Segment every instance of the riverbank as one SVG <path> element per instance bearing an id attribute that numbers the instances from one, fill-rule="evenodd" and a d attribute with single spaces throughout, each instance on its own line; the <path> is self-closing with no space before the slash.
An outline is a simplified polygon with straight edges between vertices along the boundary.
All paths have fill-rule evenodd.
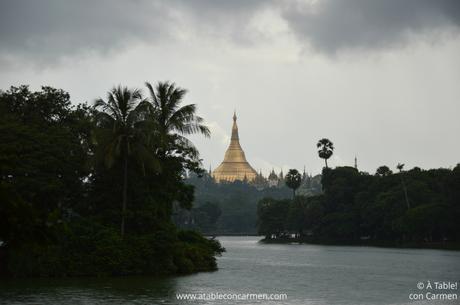
<path id="1" fill-rule="evenodd" d="M 418 243 L 414 242 L 404 243 L 398 242 L 357 241 L 344 241 L 322 240 L 313 239 L 305 238 L 283 238 L 271 239 L 263 238 L 258 242 L 269 244 L 303 244 L 320 245 L 343 246 L 366 246 L 387 248 L 418 249 L 430 249 L 449 250 L 460 251 L 460 243 L 456 242 L 432 242 Z"/>

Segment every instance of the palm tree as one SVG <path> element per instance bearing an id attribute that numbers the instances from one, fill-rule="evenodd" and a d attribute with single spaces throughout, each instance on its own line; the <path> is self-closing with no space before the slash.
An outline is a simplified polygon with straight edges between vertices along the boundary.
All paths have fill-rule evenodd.
<path id="1" fill-rule="evenodd" d="M 400 174 L 400 178 L 404 193 L 406 204 L 408 209 L 410 209 L 410 204 L 408 196 L 407 188 L 404 180 L 403 173 L 403 169 L 405 164 L 399 163 L 398 163 L 396 167 L 399 170 Z"/>
<path id="2" fill-rule="evenodd" d="M 318 152 L 319 157 L 325 160 L 325 164 L 326 168 L 328 168 L 327 159 L 328 159 L 333 155 L 333 151 L 334 149 L 333 144 L 329 139 L 323 138 L 324 139 L 320 139 L 317 144 Z"/>
<path id="3" fill-rule="evenodd" d="M 187 90 L 180 88 L 173 83 L 167 82 L 158 82 L 154 88 L 148 81 L 145 84 L 149 92 L 149 99 L 150 115 L 157 127 L 158 127 L 161 151 L 159 153 L 160 156 L 164 157 L 177 151 L 178 147 L 187 149 L 192 156 L 198 159 L 198 152 L 192 143 L 185 136 L 197 133 L 204 135 L 206 137 L 210 137 L 210 131 L 208 127 L 204 125 L 204 119 L 196 115 L 196 104 L 191 104 L 180 106 L 187 91 Z"/>
<path id="4" fill-rule="evenodd" d="M 293 198 L 295 198 L 296 193 L 296 189 L 298 189 L 300 187 L 301 181 L 302 178 L 300 173 L 295 169 L 290 169 L 288 173 L 286 174 L 285 178 L 285 182 L 287 186 L 293 190 Z"/>
<path id="5" fill-rule="evenodd" d="M 122 164 L 123 179 L 122 194 L 121 235 L 123 237 L 125 233 L 125 221 L 128 197 L 127 193 L 128 189 L 128 171 L 129 155 L 136 154 L 140 159 L 144 160 L 141 165 L 145 173 L 145 164 L 159 170 L 159 165 L 156 159 L 148 150 L 145 145 L 145 136 L 140 126 L 143 120 L 144 115 L 141 92 L 137 89 L 129 89 L 125 87 L 118 86 L 113 88 L 108 92 L 106 102 L 102 99 L 97 99 L 94 104 L 97 122 L 96 139 L 99 149 L 96 157 L 103 159 L 107 168 L 111 168 L 117 160 L 121 160 Z"/>

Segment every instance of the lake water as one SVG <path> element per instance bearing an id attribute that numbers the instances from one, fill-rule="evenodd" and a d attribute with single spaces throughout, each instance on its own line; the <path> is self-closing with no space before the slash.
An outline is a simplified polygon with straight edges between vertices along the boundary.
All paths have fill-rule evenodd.
<path id="1" fill-rule="evenodd" d="M 215 272 L 202 273 L 186 276 L 158 279 L 146 277 L 54 279 L 0 280 L 0 304 L 191 304 L 389 304 L 460 304 L 460 300 L 426 300 L 426 292 L 430 298 L 438 294 L 450 294 L 460 298 L 460 252 L 453 251 L 385 248 L 306 245 L 279 245 L 258 243 L 259 237 L 221 237 L 219 239 L 227 250 L 218 260 L 219 270 Z M 218 297 L 230 297 L 245 298 L 245 294 L 274 294 L 287 294 L 287 299 L 281 301 L 269 300 L 211 300 Z M 196 293 L 196 298 L 209 298 L 206 300 L 177 300 L 177 294 Z M 445 289 L 435 289 L 434 282 L 454 282 L 457 288 Z M 414 301 L 409 298 L 411 294 L 420 300 Z M 419 282 L 424 285 L 423 289 L 416 288 Z M 429 280 L 433 289 L 426 289 Z M 284 295 L 271 295 L 272 298 L 280 298 Z"/>

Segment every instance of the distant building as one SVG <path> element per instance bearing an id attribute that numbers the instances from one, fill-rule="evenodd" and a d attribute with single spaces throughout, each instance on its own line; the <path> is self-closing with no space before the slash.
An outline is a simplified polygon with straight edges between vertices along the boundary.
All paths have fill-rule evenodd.
<path id="1" fill-rule="evenodd" d="M 240 181 L 254 186 L 259 190 L 270 188 L 281 188 L 286 187 L 284 174 L 282 168 L 278 175 L 273 168 L 266 179 L 263 175 L 262 171 L 256 172 L 246 159 L 245 154 L 240 144 L 236 113 L 234 113 L 233 120 L 232 133 L 230 143 L 225 153 L 223 162 L 212 172 L 210 165 L 208 172 L 204 174 L 206 183 L 230 183 L 236 181 Z M 314 177 L 307 174 L 304 166 L 301 185 L 298 193 L 302 195 L 312 195 L 320 193 L 322 189 L 321 182 L 321 174 Z"/>
<path id="2" fill-rule="evenodd" d="M 258 190 L 262 190 L 266 188 L 268 186 L 268 182 L 266 178 L 263 175 L 260 169 L 259 172 L 256 176 L 252 183 Z"/>
<path id="3" fill-rule="evenodd" d="M 252 182 L 256 179 L 257 173 L 246 160 L 244 151 L 243 151 L 239 142 L 239 138 L 236 113 L 234 113 L 233 117 L 233 121 L 232 134 L 230 144 L 225 154 L 223 162 L 212 172 L 212 176 L 217 183 L 226 182 L 231 182 L 238 180 L 248 182 Z"/>
<path id="4" fill-rule="evenodd" d="M 276 187 L 278 184 L 278 179 L 279 181 L 278 177 L 274 171 L 274 169 L 273 168 L 268 177 L 268 186 L 271 187 Z"/>

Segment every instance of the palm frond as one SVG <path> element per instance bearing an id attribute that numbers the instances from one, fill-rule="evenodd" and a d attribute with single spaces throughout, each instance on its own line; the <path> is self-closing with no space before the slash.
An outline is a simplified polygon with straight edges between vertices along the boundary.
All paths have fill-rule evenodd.
<path id="1" fill-rule="evenodd" d="M 150 97 L 154 106 L 157 107 L 159 107 L 159 105 L 154 88 L 153 87 L 149 82 L 145 82 L 145 84 L 149 91 Z"/>

